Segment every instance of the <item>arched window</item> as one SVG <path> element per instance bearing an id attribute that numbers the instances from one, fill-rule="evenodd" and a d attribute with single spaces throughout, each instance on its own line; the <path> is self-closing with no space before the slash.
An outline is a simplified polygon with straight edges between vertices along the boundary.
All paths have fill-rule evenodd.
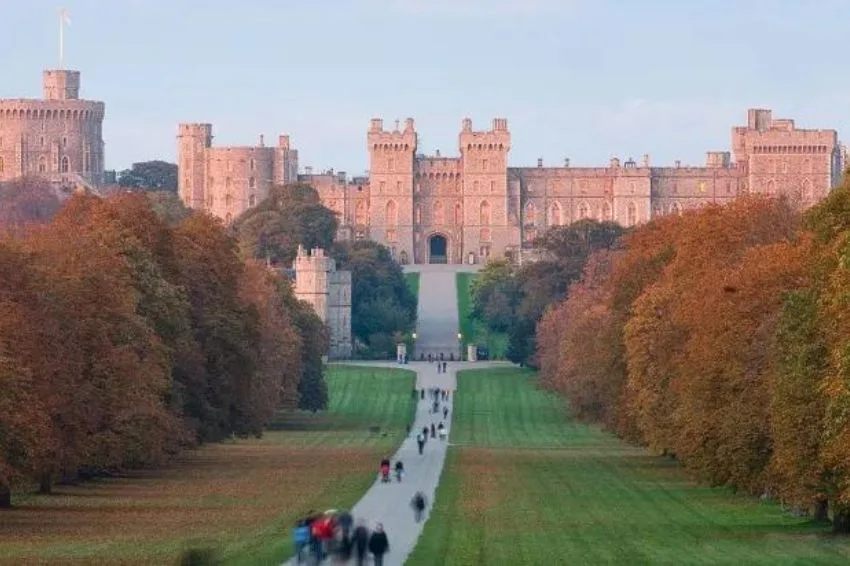
<path id="1" fill-rule="evenodd" d="M 635 204 L 633 202 L 629 202 L 627 209 L 627 226 L 634 226 L 637 222 L 637 213 Z"/>
<path id="2" fill-rule="evenodd" d="M 255 179 L 256 178 L 252 177 L 250 178 L 249 179 L 249 188 L 252 189 L 256 187 Z"/>
<path id="3" fill-rule="evenodd" d="M 366 201 L 361 200 L 356 203 L 355 210 L 355 223 L 361 225 L 368 224 L 368 209 Z"/>
<path id="4" fill-rule="evenodd" d="M 250 159 L 250 170 L 255 170 L 255 161 L 254 159 Z"/>
<path id="5" fill-rule="evenodd" d="M 460 202 L 455 203 L 454 221 L 456 225 L 462 225 L 463 221 L 462 206 Z"/>
<path id="6" fill-rule="evenodd" d="M 393 226 L 398 225 L 398 213 L 397 206 L 394 200 L 389 200 L 386 205 L 386 221 L 388 225 Z"/>
<path id="7" fill-rule="evenodd" d="M 47 171 L 47 162 L 45 157 L 41 156 L 38 161 L 38 172 L 41 173 L 46 173 Z"/>
<path id="8" fill-rule="evenodd" d="M 550 207 L 549 212 L 549 218 L 548 222 L 549 226 L 558 226 L 562 224 L 562 217 L 560 204 L 556 202 L 553 202 Z"/>
<path id="9" fill-rule="evenodd" d="M 578 216 L 580 220 L 586 219 L 590 216 L 589 211 L 589 206 L 583 202 L 579 204 L 578 211 Z"/>
<path id="10" fill-rule="evenodd" d="M 601 221 L 611 221 L 612 217 L 612 213 L 610 204 L 608 202 L 604 202 L 601 211 Z"/>
<path id="11" fill-rule="evenodd" d="M 524 224 L 532 226 L 536 224 L 536 208 L 532 202 L 530 202 L 525 206 Z"/>
<path id="12" fill-rule="evenodd" d="M 65 173 L 69 172 L 69 160 L 67 156 L 63 156 L 60 163 L 60 172 Z"/>
<path id="13" fill-rule="evenodd" d="M 444 224 L 444 211 L 443 207 L 442 202 L 439 201 L 434 204 L 433 218 L 434 224 Z"/>
<path id="14" fill-rule="evenodd" d="M 488 201 L 485 200 L 480 203 L 480 224 L 485 225 L 489 225 L 491 222 L 491 210 L 490 205 Z"/>

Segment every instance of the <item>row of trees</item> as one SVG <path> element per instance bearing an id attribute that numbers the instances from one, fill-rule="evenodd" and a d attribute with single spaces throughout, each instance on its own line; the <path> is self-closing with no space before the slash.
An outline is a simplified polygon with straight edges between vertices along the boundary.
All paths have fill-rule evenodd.
<path id="1" fill-rule="evenodd" d="M 548 310 L 536 330 L 542 384 L 565 395 L 577 417 L 599 422 L 617 434 L 677 458 L 698 478 L 710 484 L 779 497 L 825 521 L 831 513 L 836 531 L 850 531 L 850 316 L 850 184 L 832 192 L 828 199 L 801 217 L 785 200 L 747 197 L 723 207 L 713 206 L 653 221 L 624 236 L 618 249 L 598 251 L 590 256 L 581 279 L 571 285 L 566 299 Z"/>
<path id="2" fill-rule="evenodd" d="M 356 343 L 356 353 L 365 357 L 384 359 L 395 356 L 395 345 L 400 338 L 413 330 L 416 318 L 416 298 L 405 283 L 401 267 L 391 256 L 387 248 L 370 240 L 334 242 L 339 226 L 337 215 L 322 204 L 319 194 L 309 185 L 297 183 L 273 188 L 268 198 L 242 215 L 233 226 L 244 256 L 259 259 L 283 267 L 291 267 L 300 244 L 309 249 L 316 247 L 324 249 L 336 260 L 337 269 L 352 271 L 352 330 Z"/>
<path id="3" fill-rule="evenodd" d="M 606 250 L 614 246 L 624 231 L 616 223 L 585 220 L 570 225 L 551 228 L 535 240 L 534 247 L 539 259 L 517 268 L 510 260 L 496 260 L 489 262 L 480 272 L 471 289 L 472 317 L 484 323 L 491 332 L 507 332 L 509 340 L 507 358 L 516 363 L 534 365 L 536 349 L 535 328 L 548 306 L 563 299 L 571 283 L 581 277 L 583 268 L 589 256 L 599 250 Z"/>
<path id="4" fill-rule="evenodd" d="M 10 491 L 17 481 L 36 480 L 47 493 L 55 480 L 71 480 L 93 471 L 151 465 L 185 447 L 231 436 L 259 435 L 277 409 L 299 407 L 316 411 L 327 403 L 321 357 L 328 345 L 325 329 L 308 304 L 296 300 L 288 281 L 259 262 L 241 260 L 236 241 L 219 222 L 204 214 L 179 213 L 174 206 L 134 192 L 104 199 L 81 195 L 72 197 L 49 223 L 12 230 L 0 240 L 0 506 L 10 505 Z M 27 189 L 43 197 L 18 199 L 24 203 L 49 199 L 50 189 L 24 179 L 14 187 L 3 186 L 4 195 Z M 6 217 L 28 220 L 21 210 Z M 164 218 L 154 207 L 170 212 Z"/>

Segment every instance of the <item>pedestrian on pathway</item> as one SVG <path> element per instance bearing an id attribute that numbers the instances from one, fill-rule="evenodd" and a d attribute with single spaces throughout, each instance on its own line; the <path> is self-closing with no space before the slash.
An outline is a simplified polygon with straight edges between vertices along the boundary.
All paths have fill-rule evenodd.
<path id="1" fill-rule="evenodd" d="M 443 409 L 443 413 L 444 419 L 447 419 L 448 414 L 449 410 L 447 406 L 444 406 Z"/>
<path id="2" fill-rule="evenodd" d="M 434 413 L 435 414 L 439 412 L 439 403 L 438 401 L 434 401 L 432 408 L 432 413 Z"/>
<path id="3" fill-rule="evenodd" d="M 447 362 L 443 362 L 442 365 L 442 373 L 446 373 L 447 369 Z"/>
<path id="4" fill-rule="evenodd" d="M 354 520 L 351 514 L 347 511 L 342 511 L 337 516 L 337 523 L 340 527 L 343 540 L 347 544 L 350 542 Z"/>
<path id="5" fill-rule="evenodd" d="M 366 526 L 365 520 L 361 519 L 358 519 L 357 524 L 353 532 L 352 540 L 353 544 L 353 548 L 357 566 L 365 566 L 368 544 L 370 536 L 370 532 Z"/>
<path id="6" fill-rule="evenodd" d="M 424 448 L 426 440 L 426 436 L 421 433 L 417 436 L 417 442 L 419 454 L 422 455 L 423 453 Z"/>
<path id="7" fill-rule="evenodd" d="M 425 389 L 423 388 L 420 392 L 420 399 L 423 400 L 425 399 Z"/>
<path id="8" fill-rule="evenodd" d="M 389 550 L 389 545 L 388 538 L 381 523 L 378 523 L 375 530 L 369 539 L 369 551 L 372 553 L 373 557 L 374 566 L 383 566 L 383 560 L 384 556 Z"/>
<path id="9" fill-rule="evenodd" d="M 427 440 L 429 432 L 429 428 L 426 426 L 424 426 L 422 432 L 424 437 L 427 442 Z"/>
<path id="10" fill-rule="evenodd" d="M 421 491 L 416 493 L 411 501 L 411 506 L 414 511 L 414 518 L 416 523 L 421 522 L 426 506 L 426 500 L 424 495 Z"/>
<path id="11" fill-rule="evenodd" d="M 305 549 L 308 548 L 310 541 L 310 528 L 308 524 L 308 518 L 299 520 L 293 530 L 293 541 L 295 546 L 296 560 L 296 564 L 301 564 L 304 559 Z"/>
<path id="12" fill-rule="evenodd" d="M 434 424 L 435 423 L 431 423 L 430 428 L 430 437 L 432 438 L 436 438 L 436 428 Z"/>
<path id="13" fill-rule="evenodd" d="M 447 430 L 444 424 L 441 422 L 438 427 L 438 431 L 439 435 L 441 441 L 445 441 L 447 437 Z"/>

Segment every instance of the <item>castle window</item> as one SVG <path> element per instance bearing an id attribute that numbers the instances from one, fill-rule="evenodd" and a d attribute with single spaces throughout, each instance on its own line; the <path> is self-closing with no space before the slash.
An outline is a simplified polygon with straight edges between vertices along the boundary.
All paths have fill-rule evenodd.
<path id="1" fill-rule="evenodd" d="M 814 204 L 814 194 L 812 190 L 812 186 L 810 180 L 807 178 L 802 181 L 801 190 L 801 195 L 804 205 L 809 205 Z"/>
<path id="2" fill-rule="evenodd" d="M 490 191 L 491 193 L 495 193 L 496 192 L 495 181 L 490 181 Z"/>
<path id="3" fill-rule="evenodd" d="M 485 225 L 489 225 L 491 222 L 491 208 L 489 203 L 485 200 L 481 202 L 479 210 L 479 218 L 480 224 Z"/>
<path id="4" fill-rule="evenodd" d="M 46 159 L 43 155 L 39 158 L 38 165 L 38 172 L 41 173 L 46 173 L 47 171 L 47 164 Z"/>
<path id="5" fill-rule="evenodd" d="M 634 226 L 637 222 L 637 213 L 635 204 L 633 202 L 629 202 L 627 209 L 627 226 Z"/>
<path id="6" fill-rule="evenodd" d="M 68 138 L 64 137 L 62 139 L 62 146 L 64 149 L 67 145 L 67 139 Z"/>
<path id="7" fill-rule="evenodd" d="M 536 224 L 536 208 L 533 203 L 529 202 L 525 208 L 525 224 L 532 226 Z"/>
<path id="8" fill-rule="evenodd" d="M 397 193 L 400 194 L 402 191 L 402 183 L 401 181 L 397 181 L 396 186 Z"/>
<path id="9" fill-rule="evenodd" d="M 385 181 L 381 181 L 379 184 L 379 193 L 383 194 L 385 193 L 386 185 Z"/>
<path id="10" fill-rule="evenodd" d="M 530 243 L 534 241 L 537 235 L 537 231 L 534 227 L 527 229 L 524 233 L 526 243 Z"/>
<path id="11" fill-rule="evenodd" d="M 490 246 L 488 245 L 482 245 L 480 248 L 480 257 L 485 258 L 489 257 L 490 253 Z"/>
<path id="12" fill-rule="evenodd" d="M 585 219 L 589 217 L 589 208 L 587 204 L 583 202 L 579 205 L 578 213 L 579 215 L 579 219 Z"/>
<path id="13" fill-rule="evenodd" d="M 250 178 L 249 179 L 249 188 L 251 189 L 255 188 L 255 179 L 256 178 L 252 177 Z"/>
<path id="14" fill-rule="evenodd" d="M 455 204 L 455 223 L 456 225 L 460 225 L 463 223 L 462 206 L 460 202 L 459 202 Z"/>
<path id="15" fill-rule="evenodd" d="M 549 226 L 560 226 L 562 223 L 562 213 L 560 204 L 554 201 L 550 207 L 549 214 Z"/>
<path id="16" fill-rule="evenodd" d="M 250 159 L 249 164 L 250 170 L 255 170 L 255 161 L 254 159 Z"/>
<path id="17" fill-rule="evenodd" d="M 4 160 L 2 156 L 0 156 L 0 173 L 3 173 L 5 168 L 5 165 Z"/>
<path id="18" fill-rule="evenodd" d="M 251 194 L 249 197 L 249 206 L 253 207 L 256 203 L 256 199 L 255 195 Z"/>
<path id="19" fill-rule="evenodd" d="M 487 171 L 488 169 L 488 161 L 487 159 L 483 159 L 482 162 L 482 169 L 483 171 Z"/>
<path id="20" fill-rule="evenodd" d="M 45 140 L 43 136 L 41 136 L 40 139 L 40 147 L 43 148 L 44 148 L 45 144 Z"/>
<path id="21" fill-rule="evenodd" d="M 63 156 L 60 163 L 60 172 L 65 173 L 69 172 L 69 160 L 67 156 Z"/>
<path id="22" fill-rule="evenodd" d="M 388 229 L 386 232 L 386 241 L 392 243 L 396 243 L 398 242 L 397 231 L 394 229 Z"/>
<path id="23" fill-rule="evenodd" d="M 788 163 L 783 161 L 782 163 L 781 161 L 781 170 L 780 168 L 781 173 L 786 174 L 788 173 Z"/>
<path id="24" fill-rule="evenodd" d="M 415 211 L 415 221 L 418 225 L 422 223 L 422 214 L 421 205 L 417 205 Z"/>
<path id="25" fill-rule="evenodd" d="M 386 205 L 386 219 L 387 225 L 394 226 L 398 224 L 398 210 L 397 205 L 394 200 L 389 200 Z"/>

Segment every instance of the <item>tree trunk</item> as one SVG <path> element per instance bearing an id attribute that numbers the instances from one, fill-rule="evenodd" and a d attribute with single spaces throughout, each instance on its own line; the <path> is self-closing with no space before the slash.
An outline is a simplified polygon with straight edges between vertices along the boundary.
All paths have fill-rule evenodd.
<path id="1" fill-rule="evenodd" d="M 7 508 L 11 508 L 11 492 L 10 487 L 6 485 L 0 484 L 0 509 Z"/>
<path id="2" fill-rule="evenodd" d="M 816 501 L 814 511 L 814 521 L 817 523 L 829 523 L 829 505 L 827 499 L 821 499 Z"/>
<path id="3" fill-rule="evenodd" d="M 833 534 L 844 535 L 850 534 L 850 510 L 842 509 L 840 512 L 836 512 L 833 518 Z"/>
<path id="4" fill-rule="evenodd" d="M 52 494 L 53 480 L 52 474 L 48 472 L 45 472 L 40 475 L 39 480 L 39 488 L 38 493 L 46 495 Z"/>

